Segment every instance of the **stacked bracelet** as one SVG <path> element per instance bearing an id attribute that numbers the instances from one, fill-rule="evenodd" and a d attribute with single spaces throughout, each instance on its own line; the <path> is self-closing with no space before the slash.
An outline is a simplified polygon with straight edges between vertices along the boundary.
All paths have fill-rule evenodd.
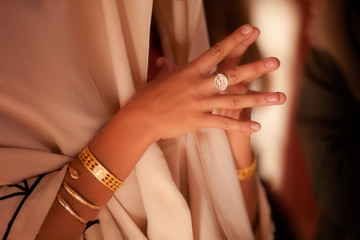
<path id="1" fill-rule="evenodd" d="M 76 170 L 70 165 L 69 164 L 68 171 L 69 173 L 71 178 L 76 179 L 78 179 L 79 176 L 77 170 Z"/>
<path id="2" fill-rule="evenodd" d="M 57 197 L 57 199 L 62 206 L 63 206 L 66 211 L 72 215 L 75 219 L 84 224 L 86 224 L 88 221 L 78 215 L 72 208 L 63 198 L 58 192 Z"/>
<path id="3" fill-rule="evenodd" d="M 64 181 L 63 182 L 63 186 L 68 193 L 73 197 L 84 205 L 96 210 L 98 210 L 102 207 L 98 206 L 97 206 L 87 200 L 80 195 L 73 189 Z"/>
<path id="4" fill-rule="evenodd" d="M 253 160 L 250 166 L 246 168 L 238 169 L 237 171 L 238 179 L 241 181 L 245 180 L 252 176 L 254 174 L 257 164 L 257 158 L 255 152 L 253 152 Z"/>
<path id="5" fill-rule="evenodd" d="M 80 160 L 87 170 L 91 173 L 104 185 L 109 189 L 112 191 L 116 191 L 122 185 L 122 181 L 115 176 L 104 167 L 96 158 L 91 152 L 87 145 L 82 152 L 78 156 Z"/>

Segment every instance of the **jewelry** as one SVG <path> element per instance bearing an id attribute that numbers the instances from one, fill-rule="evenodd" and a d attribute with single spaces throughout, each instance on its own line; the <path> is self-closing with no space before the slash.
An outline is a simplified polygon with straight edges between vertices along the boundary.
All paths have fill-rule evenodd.
<path id="1" fill-rule="evenodd" d="M 217 74 L 214 80 L 214 82 L 215 86 L 218 90 L 223 91 L 227 88 L 228 84 L 228 80 L 226 76 L 227 75 L 221 74 L 223 73 L 218 73 L 220 74 Z"/>
<path id="2" fill-rule="evenodd" d="M 86 224 L 88 221 L 78 215 L 72 208 L 63 198 L 58 192 L 57 197 L 57 199 L 62 206 L 63 206 L 65 210 L 69 213 L 76 219 L 80 222 L 84 224 Z"/>
<path id="3" fill-rule="evenodd" d="M 245 180 L 252 176 L 254 174 L 257 164 L 257 157 L 255 152 L 253 152 L 253 161 L 251 165 L 250 166 L 246 168 L 242 168 L 237 170 L 238 179 L 241 181 Z"/>
<path id="4" fill-rule="evenodd" d="M 80 195 L 73 189 L 64 181 L 63 182 L 63 186 L 67 192 L 77 200 L 82 203 L 82 204 L 87 206 L 93 209 L 97 210 L 101 208 L 100 206 L 97 206 L 93 204 L 84 198 Z"/>
<path id="5" fill-rule="evenodd" d="M 76 179 L 78 179 L 78 173 L 76 169 L 75 171 L 74 167 L 73 169 L 71 165 L 69 165 L 68 169 L 69 175 L 70 173 L 71 178 Z"/>
<path id="6" fill-rule="evenodd" d="M 123 182 L 106 169 L 96 158 L 91 152 L 87 145 L 82 152 L 78 156 L 80 160 L 85 167 L 87 169 L 104 185 L 109 189 L 114 192 L 118 189 L 119 189 Z"/>

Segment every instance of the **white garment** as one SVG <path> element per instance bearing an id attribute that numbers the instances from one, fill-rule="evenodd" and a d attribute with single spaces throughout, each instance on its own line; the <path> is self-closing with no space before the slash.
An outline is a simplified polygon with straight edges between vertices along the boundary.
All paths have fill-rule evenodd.
<path id="1" fill-rule="evenodd" d="M 34 239 L 55 197 L 64 175 L 67 163 L 86 145 L 104 123 L 140 88 L 146 83 L 150 25 L 152 14 L 153 2 L 149 0 L 123 0 L 35 1 L 0 1 L 0 200 L 0 236 L 6 236 L 10 239 Z M 99 224 L 95 224 L 86 230 L 81 238 L 92 239 L 254 239 L 226 136 L 222 130 L 212 129 L 203 129 L 175 139 L 165 140 L 153 144 L 144 154 L 134 170 L 114 196 L 98 215 Z M 183 1 L 159 0 L 154 2 L 156 20 L 167 23 L 159 29 L 165 55 L 181 66 L 209 48 L 202 4 L 200 0 Z M 270 211 L 263 191 L 259 183 L 260 239 L 270 239 L 272 234 Z M 25 195 L 14 196 L 10 194 L 19 191 Z"/>

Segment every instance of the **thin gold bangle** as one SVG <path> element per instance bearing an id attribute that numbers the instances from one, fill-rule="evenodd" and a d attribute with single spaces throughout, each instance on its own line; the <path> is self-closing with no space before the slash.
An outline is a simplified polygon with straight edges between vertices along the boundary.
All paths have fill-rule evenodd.
<path id="1" fill-rule="evenodd" d="M 238 179 L 241 181 L 245 180 L 249 178 L 254 174 L 257 164 L 257 157 L 255 152 L 252 153 L 253 157 L 253 160 L 250 166 L 246 168 L 242 168 L 237 170 Z"/>
<path id="2" fill-rule="evenodd" d="M 77 200 L 82 203 L 82 204 L 87 206 L 93 209 L 98 210 L 102 207 L 95 205 L 81 196 L 64 181 L 63 182 L 63 186 L 67 192 Z"/>
<path id="3" fill-rule="evenodd" d="M 70 175 L 70 177 L 74 179 L 78 179 L 79 175 L 77 170 L 75 170 L 70 164 L 68 167 L 68 171 Z"/>
<path id="4" fill-rule="evenodd" d="M 63 206 L 65 210 L 69 213 L 76 219 L 80 222 L 84 224 L 86 224 L 88 221 L 78 215 L 72 208 L 63 198 L 58 192 L 57 197 L 57 199 L 62 206 Z"/>
<path id="5" fill-rule="evenodd" d="M 91 172 L 97 179 L 109 189 L 114 192 L 118 189 L 119 189 L 123 182 L 106 169 L 96 158 L 91 152 L 87 145 L 82 152 L 78 156 L 80 160 L 87 170 Z"/>

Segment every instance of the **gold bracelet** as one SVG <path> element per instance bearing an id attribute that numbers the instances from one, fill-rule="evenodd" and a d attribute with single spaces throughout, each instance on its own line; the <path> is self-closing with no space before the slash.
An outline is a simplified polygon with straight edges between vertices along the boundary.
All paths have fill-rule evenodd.
<path id="1" fill-rule="evenodd" d="M 78 215 L 72 208 L 62 197 L 58 192 L 57 197 L 57 199 L 62 206 L 63 206 L 65 210 L 69 213 L 76 219 L 80 222 L 84 224 L 86 224 L 88 221 Z"/>
<path id="2" fill-rule="evenodd" d="M 98 210 L 102 207 L 95 205 L 84 198 L 80 195 L 73 189 L 64 181 L 63 182 L 63 186 L 68 193 L 73 197 L 84 205 L 85 205 L 93 209 Z"/>
<path id="3" fill-rule="evenodd" d="M 79 176 L 77 170 L 75 170 L 70 164 L 68 167 L 68 171 L 70 175 L 70 177 L 74 179 L 78 179 Z"/>
<path id="4" fill-rule="evenodd" d="M 109 189 L 114 192 L 118 189 L 119 189 L 123 182 L 107 170 L 96 158 L 91 152 L 88 147 L 87 145 L 82 152 L 78 156 L 83 165 L 103 184 Z"/>
<path id="5" fill-rule="evenodd" d="M 249 167 L 245 168 L 238 169 L 237 171 L 238 179 L 241 181 L 245 180 L 252 176 L 254 174 L 257 164 L 257 157 L 255 152 L 253 152 L 252 155 L 253 155 L 253 159 L 252 163 Z"/>

